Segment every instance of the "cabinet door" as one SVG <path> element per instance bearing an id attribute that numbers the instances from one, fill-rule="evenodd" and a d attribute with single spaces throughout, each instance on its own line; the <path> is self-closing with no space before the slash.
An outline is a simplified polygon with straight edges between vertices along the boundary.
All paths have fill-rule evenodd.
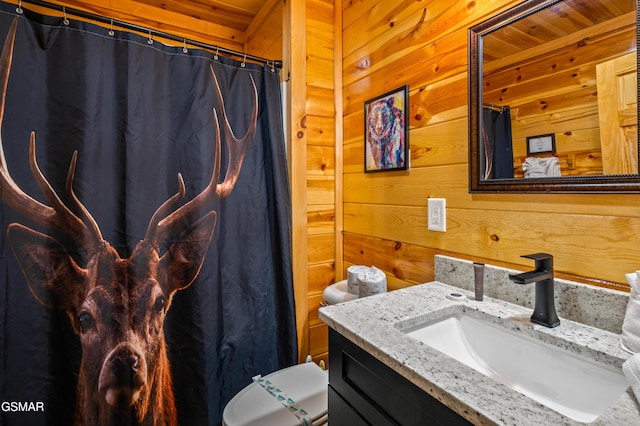
<path id="1" fill-rule="evenodd" d="M 329 329 L 329 385 L 342 397 L 342 402 L 350 406 L 370 425 L 441 425 L 445 426 L 458 425 L 472 425 L 468 421 L 425 392 L 374 357 L 332 329 Z M 343 420 L 340 408 L 333 404 L 329 399 L 329 424 L 349 424 Z"/>
<path id="2" fill-rule="evenodd" d="M 331 415 L 331 426 L 367 426 L 371 424 L 364 420 L 356 410 L 350 405 L 329 385 L 328 394 L 328 399 Z"/>

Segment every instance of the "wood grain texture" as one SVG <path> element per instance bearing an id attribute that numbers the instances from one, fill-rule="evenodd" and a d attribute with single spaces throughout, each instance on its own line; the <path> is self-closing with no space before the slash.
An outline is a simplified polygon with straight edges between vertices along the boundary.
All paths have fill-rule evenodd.
<path id="1" fill-rule="evenodd" d="M 284 3 L 280 0 L 235 0 L 231 1 L 201 0 L 178 1 L 174 0 L 63 0 L 51 0 L 52 3 L 114 19 L 193 40 L 273 60 L 281 60 L 283 56 L 283 27 Z M 62 16 L 61 12 L 30 5 L 25 3 L 23 7 L 55 16 Z M 157 39 L 168 44 L 176 44 L 175 40 Z M 71 15 L 71 19 L 82 19 Z M 8 0 L 14 4 L 18 1 Z"/>
<path id="2" fill-rule="evenodd" d="M 385 2 L 381 0 L 365 0 L 358 2 L 343 2 L 343 35 L 345 39 L 343 99 L 344 261 L 338 268 L 344 270 L 350 264 L 374 264 L 384 270 L 393 281 L 409 285 L 429 279 L 434 253 L 445 253 L 523 269 L 531 266 L 521 255 L 542 250 L 554 254 L 556 273 L 594 284 L 628 289 L 623 275 L 640 267 L 640 252 L 635 248 L 640 227 L 640 196 L 605 194 L 468 194 L 468 157 L 467 28 L 518 3 L 506 0 L 490 2 L 436 1 L 421 5 L 417 2 Z M 566 66 L 570 87 L 559 81 L 543 82 L 550 92 L 548 108 L 554 108 L 552 113 L 541 109 L 536 98 L 527 96 L 534 84 L 517 90 L 509 86 L 508 95 L 523 99 L 515 113 L 521 125 L 515 133 L 514 149 L 517 162 L 526 156 L 526 135 L 547 133 L 540 129 L 556 130 L 558 150 L 572 148 L 574 157 L 562 156 L 561 164 L 573 161 L 578 170 L 593 170 L 601 166 L 595 120 L 597 107 L 592 102 L 596 74 L 586 69 Z M 364 174 L 363 102 L 403 84 L 410 84 L 410 127 L 411 167 L 410 171 Z M 430 232 L 426 228 L 426 205 L 428 196 L 447 198 L 447 233 Z M 594 50 L 579 53 L 595 62 L 606 44 L 625 43 L 617 39 L 608 41 L 604 35 L 590 40 Z M 427 7 L 424 26 L 411 35 L 409 22 L 416 20 L 423 5 Z M 570 120 L 577 124 L 575 131 L 567 132 L 563 123 Z M 537 68 L 523 70 L 535 82 Z M 612 5 L 622 10 L 628 2 Z M 572 57 L 568 53 L 562 61 L 569 63 Z"/>
<path id="3" fill-rule="evenodd" d="M 285 130 L 288 136 L 288 154 L 290 177 L 292 212 L 292 260 L 296 313 L 296 325 L 298 333 L 298 357 L 301 362 L 309 351 L 308 284 L 309 270 L 308 266 L 307 197 L 307 141 L 306 122 L 307 108 L 306 104 L 307 92 L 306 59 L 306 6 L 298 2 L 286 2 L 284 14 L 284 42 L 283 55 L 285 62 L 285 72 L 288 85 L 286 104 L 290 115 L 289 128 Z"/>
<path id="4" fill-rule="evenodd" d="M 324 289 L 335 281 L 336 240 L 335 223 L 336 201 L 336 102 L 335 67 L 335 47 L 334 4 L 333 0 L 306 0 L 306 83 L 307 87 L 306 106 L 307 157 L 306 170 L 308 233 L 308 295 L 309 353 L 316 358 L 328 352 L 327 326 L 319 320 L 317 314 Z"/>

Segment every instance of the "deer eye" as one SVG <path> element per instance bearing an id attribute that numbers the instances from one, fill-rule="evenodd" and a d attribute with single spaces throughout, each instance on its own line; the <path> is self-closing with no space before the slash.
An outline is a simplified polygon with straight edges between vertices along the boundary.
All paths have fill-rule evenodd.
<path id="1" fill-rule="evenodd" d="M 86 332 L 95 326 L 95 322 L 92 316 L 89 312 L 84 311 L 79 314 L 78 318 L 81 329 L 84 334 Z"/>
<path id="2" fill-rule="evenodd" d="M 156 300 L 154 304 L 154 309 L 157 313 L 161 313 L 164 309 L 165 302 L 165 298 L 163 296 L 159 296 Z"/>

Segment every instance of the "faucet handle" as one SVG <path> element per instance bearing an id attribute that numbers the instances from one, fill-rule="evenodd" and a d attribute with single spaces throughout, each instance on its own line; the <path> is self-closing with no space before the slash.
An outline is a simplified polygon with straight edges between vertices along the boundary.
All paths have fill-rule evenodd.
<path id="1" fill-rule="evenodd" d="M 527 258 L 535 260 L 535 268 L 542 268 L 548 270 L 553 270 L 553 255 L 546 253 L 533 253 L 535 254 L 522 255 L 521 258 Z"/>

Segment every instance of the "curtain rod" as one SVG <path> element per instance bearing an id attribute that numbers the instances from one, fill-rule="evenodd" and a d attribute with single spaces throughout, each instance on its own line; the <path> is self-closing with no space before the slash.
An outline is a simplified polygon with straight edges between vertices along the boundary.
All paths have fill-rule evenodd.
<path id="1" fill-rule="evenodd" d="M 17 6 L 19 9 L 22 3 L 27 3 L 71 14 L 80 17 L 116 26 L 130 30 L 137 31 L 171 40 L 214 51 L 224 54 L 250 60 L 268 65 L 272 65 L 277 68 L 282 68 L 282 61 L 278 60 L 272 60 L 240 52 L 214 45 L 178 36 L 168 33 L 137 25 L 92 13 L 67 7 L 41 0 L 20 0 Z"/>

